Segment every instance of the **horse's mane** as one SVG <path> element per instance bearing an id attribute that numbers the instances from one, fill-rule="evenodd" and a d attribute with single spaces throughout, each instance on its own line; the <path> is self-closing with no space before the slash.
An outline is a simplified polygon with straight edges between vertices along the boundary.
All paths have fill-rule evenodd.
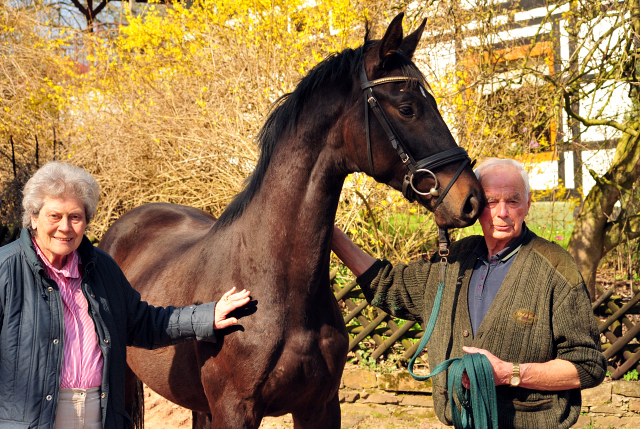
<path id="1" fill-rule="evenodd" d="M 267 119 L 257 137 L 257 142 L 261 151 L 259 159 L 253 172 L 246 180 L 247 185 L 244 190 L 237 194 L 218 219 L 214 227 L 217 229 L 228 225 L 241 216 L 261 185 L 280 137 L 285 130 L 293 130 L 297 126 L 299 115 L 305 104 L 316 90 L 339 80 L 358 75 L 364 59 L 364 54 L 376 44 L 378 40 L 368 40 L 368 30 L 364 44 L 356 49 L 348 48 L 339 53 L 332 54 L 313 68 L 299 83 L 293 92 L 282 96 L 275 102 Z M 425 83 L 426 81 L 422 73 L 412 61 L 401 52 L 395 51 L 382 66 L 391 69 L 400 68 L 404 76 L 415 79 L 415 82 Z"/>

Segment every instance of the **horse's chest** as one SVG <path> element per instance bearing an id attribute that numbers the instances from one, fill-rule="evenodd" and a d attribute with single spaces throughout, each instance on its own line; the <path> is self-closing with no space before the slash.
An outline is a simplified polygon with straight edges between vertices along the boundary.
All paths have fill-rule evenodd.
<path id="1" fill-rule="evenodd" d="M 345 363 L 348 346 L 348 337 L 332 327 L 324 327 L 318 331 L 310 331 L 300 330 L 289 336 L 269 376 L 265 389 L 276 397 L 285 396 L 291 400 L 301 394 L 302 388 L 305 395 L 313 393 L 316 398 L 325 397 L 329 400 L 337 391 Z"/>

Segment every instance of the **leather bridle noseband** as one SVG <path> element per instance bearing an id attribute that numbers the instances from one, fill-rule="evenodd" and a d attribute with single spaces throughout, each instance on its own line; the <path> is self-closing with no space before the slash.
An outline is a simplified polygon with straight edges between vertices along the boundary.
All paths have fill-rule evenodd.
<path id="1" fill-rule="evenodd" d="M 369 125 L 369 107 L 372 109 L 386 133 L 393 147 L 397 152 L 400 158 L 409 171 L 403 180 L 402 192 L 406 199 L 411 202 L 415 201 L 415 194 L 434 197 L 438 198 L 432 209 L 433 211 L 440 204 L 462 172 L 465 166 L 471 162 L 466 150 L 460 147 L 455 147 L 417 161 L 413 157 L 406 146 L 395 132 L 392 125 L 374 95 L 372 88 L 378 85 L 395 82 L 417 81 L 417 79 L 408 77 L 390 77 L 369 81 L 363 64 L 360 74 L 361 86 L 364 95 L 365 105 L 365 123 L 369 166 L 371 170 L 371 176 L 375 174 L 372 154 Z M 439 182 L 432 170 L 458 161 L 462 161 L 458 169 L 449 183 L 441 193 L 439 190 Z M 427 192 L 421 192 L 414 186 L 414 177 L 420 174 L 428 174 L 435 180 L 434 186 Z"/>

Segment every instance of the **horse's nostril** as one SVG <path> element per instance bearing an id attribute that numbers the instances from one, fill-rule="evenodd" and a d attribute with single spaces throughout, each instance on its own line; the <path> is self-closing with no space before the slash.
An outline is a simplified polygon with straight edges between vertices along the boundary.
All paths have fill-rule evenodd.
<path id="1" fill-rule="evenodd" d="M 462 210 L 465 215 L 469 215 L 474 209 L 474 207 L 475 197 L 471 196 L 466 200 Z"/>
<path id="2" fill-rule="evenodd" d="M 481 205 L 479 200 L 474 194 L 470 194 L 466 200 L 462 210 L 463 214 L 470 219 L 476 219 L 479 214 Z"/>

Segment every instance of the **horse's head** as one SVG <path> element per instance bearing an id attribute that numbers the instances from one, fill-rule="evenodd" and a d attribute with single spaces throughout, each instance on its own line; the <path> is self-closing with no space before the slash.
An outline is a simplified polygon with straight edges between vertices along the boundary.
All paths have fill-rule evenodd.
<path id="1" fill-rule="evenodd" d="M 439 112 L 434 97 L 424 88 L 429 86 L 411 59 L 421 37 L 426 21 L 414 32 L 403 38 L 402 22 L 403 14 L 399 14 L 391 23 L 380 41 L 366 43 L 363 63 L 357 80 L 363 95 L 356 108 L 364 126 L 360 125 L 350 130 L 352 157 L 358 169 L 402 192 L 411 201 L 415 200 L 434 213 L 437 224 L 441 227 L 464 227 L 474 223 L 484 207 L 484 193 L 472 170 L 466 152 L 459 148 Z"/>

